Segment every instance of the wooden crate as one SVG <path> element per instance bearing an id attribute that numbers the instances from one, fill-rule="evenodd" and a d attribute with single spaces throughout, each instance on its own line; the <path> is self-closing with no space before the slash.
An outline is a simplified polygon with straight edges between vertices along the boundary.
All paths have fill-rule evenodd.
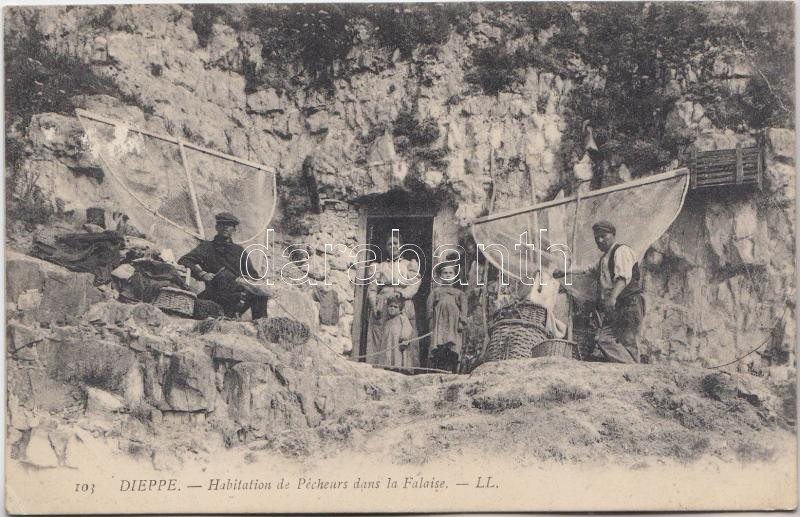
<path id="1" fill-rule="evenodd" d="M 742 185 L 756 186 L 761 190 L 764 166 L 764 160 L 762 148 L 758 146 L 750 147 L 743 147 L 738 146 L 735 148 L 700 152 L 692 151 L 688 164 L 691 172 L 690 185 L 692 189 Z"/>

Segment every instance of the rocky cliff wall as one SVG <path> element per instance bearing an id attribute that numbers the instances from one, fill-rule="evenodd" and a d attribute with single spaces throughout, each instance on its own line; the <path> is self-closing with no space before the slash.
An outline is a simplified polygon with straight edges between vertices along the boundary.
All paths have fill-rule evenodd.
<path id="1" fill-rule="evenodd" d="M 794 132 L 786 129 L 772 129 L 766 132 L 767 164 L 766 184 L 761 192 L 743 192 L 733 189 L 690 193 L 683 210 L 671 228 L 646 255 L 644 266 L 648 305 L 644 336 L 656 361 L 671 360 L 696 361 L 705 366 L 720 365 L 730 362 L 763 343 L 763 348 L 733 366 L 743 371 L 762 374 L 771 366 L 793 365 L 795 361 L 795 284 L 794 197 L 795 193 Z M 752 138 L 708 132 L 700 136 L 698 143 L 702 150 L 755 144 Z"/>
<path id="2" fill-rule="evenodd" d="M 435 45 L 420 45 L 407 52 L 369 45 L 375 30 L 367 28 L 336 67 L 347 72 L 334 75 L 327 93 L 310 87 L 301 66 L 292 64 L 296 87 L 271 87 L 253 82 L 251 77 L 275 72 L 265 55 L 273 50 L 253 31 L 235 29 L 220 17 L 198 37 L 196 12 L 183 6 L 27 8 L 6 10 L 9 38 L 22 38 L 27 31 L 37 31 L 49 52 L 88 63 L 95 75 L 112 80 L 118 94 L 73 96 L 70 103 L 277 168 L 281 198 L 275 222 L 279 243 L 308 242 L 313 261 L 319 261 L 324 242 L 357 243 L 358 208 L 365 197 L 398 188 L 443 197 L 456 207 L 454 218 L 461 224 L 486 211 L 493 196 L 496 211 L 546 199 L 577 178 L 608 184 L 631 176 L 622 163 L 592 163 L 590 154 L 564 152 L 575 129 L 568 108 L 574 81 L 543 66 L 519 65 L 517 86 L 487 96 L 464 77 L 476 68 L 470 56 L 475 48 L 517 48 L 553 36 L 550 28 L 518 35 L 507 29 L 508 16 L 483 7 L 472 10 L 465 30 L 452 30 Z M 763 192 L 712 191 L 690 196 L 679 220 L 649 253 L 646 262 L 649 308 L 645 334 L 650 359 L 713 363 L 737 357 L 768 336 L 773 340 L 767 356 L 754 356 L 736 366 L 756 371 L 768 365 L 793 364 L 794 320 L 794 133 L 779 129 L 766 132 L 769 149 L 768 178 Z M 18 167 L 37 179 L 51 204 L 63 212 L 95 205 L 114 207 L 97 164 L 88 159 L 76 121 L 67 113 L 35 113 L 23 132 L 9 134 L 24 147 Z M 726 147 L 753 140 L 759 132 L 746 127 L 720 129 L 694 93 L 698 84 L 720 84 L 735 91 L 755 73 L 750 62 L 729 49 L 707 49 L 684 67 L 672 71 L 671 92 L 679 98 L 667 119 L 669 130 L 700 150 Z M 347 258 L 337 260 L 335 287 L 344 319 L 337 326 L 321 328 L 338 347 L 347 348 L 354 303 L 352 286 L 346 279 Z M 600 91 L 606 88 L 603 65 L 580 62 L 561 63 Z M 312 213 L 302 175 L 312 175 L 324 207 L 321 214 Z"/>

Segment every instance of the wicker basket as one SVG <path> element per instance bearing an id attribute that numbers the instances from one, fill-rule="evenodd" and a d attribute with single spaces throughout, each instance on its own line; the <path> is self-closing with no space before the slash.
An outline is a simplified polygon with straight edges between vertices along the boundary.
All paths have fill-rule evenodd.
<path id="1" fill-rule="evenodd" d="M 557 356 L 569 358 L 576 358 L 580 359 L 580 352 L 576 343 L 562 339 L 547 339 L 534 346 L 531 353 L 532 357 L 536 357 Z"/>
<path id="2" fill-rule="evenodd" d="M 484 357 L 484 361 L 494 361 L 510 359 L 530 358 L 533 347 L 549 338 L 543 327 L 520 319 L 503 319 L 493 324 L 489 331 L 490 337 Z"/>
<path id="3" fill-rule="evenodd" d="M 155 306 L 168 313 L 173 313 L 191 317 L 194 313 L 194 307 L 197 297 L 196 293 L 171 287 L 162 287 L 154 303 Z"/>
<path id="4" fill-rule="evenodd" d="M 544 328 L 546 326 L 547 314 L 547 308 L 533 302 L 525 301 L 519 301 L 496 310 L 491 321 L 495 323 L 505 319 L 516 319 L 525 321 L 529 323 L 537 325 Z"/>

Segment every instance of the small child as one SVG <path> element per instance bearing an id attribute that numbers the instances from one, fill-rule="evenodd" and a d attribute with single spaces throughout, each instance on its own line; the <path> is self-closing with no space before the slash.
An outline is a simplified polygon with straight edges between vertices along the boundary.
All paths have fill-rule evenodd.
<path id="1" fill-rule="evenodd" d="M 403 312 L 403 301 L 402 296 L 396 295 L 388 299 L 386 309 L 386 321 L 383 327 L 383 337 L 382 342 L 386 347 L 386 354 L 389 366 L 402 367 L 406 367 L 413 366 L 412 355 L 416 349 L 409 343 L 403 343 L 413 337 L 413 329 L 409 320 Z"/>
<path id="2" fill-rule="evenodd" d="M 455 373 L 458 367 L 459 358 L 462 354 L 463 338 L 463 331 L 466 323 L 467 307 L 467 295 L 456 286 L 457 269 L 455 264 L 449 264 L 440 268 L 439 275 L 440 281 L 432 287 L 428 300 L 428 313 L 432 318 L 431 330 L 430 353 L 431 365 L 435 362 L 440 363 Z"/>

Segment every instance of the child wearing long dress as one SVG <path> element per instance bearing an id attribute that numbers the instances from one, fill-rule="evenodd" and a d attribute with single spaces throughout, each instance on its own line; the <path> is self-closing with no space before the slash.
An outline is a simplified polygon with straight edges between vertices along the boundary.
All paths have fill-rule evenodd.
<path id="1" fill-rule="evenodd" d="M 387 365 L 397 367 L 413 367 L 414 363 L 412 355 L 416 349 L 410 345 L 407 341 L 412 338 L 413 333 L 413 329 L 409 320 L 403 311 L 403 300 L 401 296 L 391 296 L 387 302 L 386 310 L 387 314 L 387 318 L 383 326 L 382 333 L 382 341 L 386 347 Z"/>
<path id="2" fill-rule="evenodd" d="M 457 269 L 455 265 L 448 264 L 440 268 L 440 282 L 433 286 L 427 302 L 428 314 L 432 315 L 430 350 L 430 362 L 432 366 L 456 372 L 463 347 L 463 331 L 466 323 L 467 309 L 467 295 L 456 286 Z"/>

